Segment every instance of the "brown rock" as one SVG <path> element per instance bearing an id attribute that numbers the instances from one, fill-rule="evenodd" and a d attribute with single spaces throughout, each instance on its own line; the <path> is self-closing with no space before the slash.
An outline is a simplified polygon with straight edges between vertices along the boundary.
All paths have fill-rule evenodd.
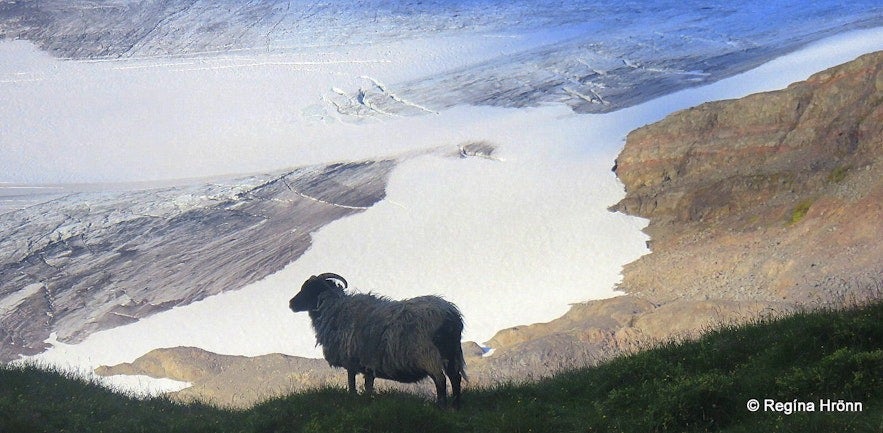
<path id="1" fill-rule="evenodd" d="M 820 73 L 780 91 L 756 94 L 738 100 L 707 103 L 675 114 L 631 133 L 616 165 L 616 173 L 625 184 L 627 196 L 612 209 L 648 218 L 652 253 L 625 267 L 622 289 L 660 302 L 684 297 L 795 303 L 826 303 L 863 295 L 863 290 L 883 277 L 883 244 L 881 238 L 881 206 L 883 195 L 883 53 L 877 52 Z"/>
<path id="2" fill-rule="evenodd" d="M 495 378 L 538 377 L 569 366 L 586 365 L 672 339 L 689 338 L 723 325 L 783 314 L 802 306 L 839 305 L 879 296 L 883 273 L 883 181 L 883 52 L 871 54 L 815 75 L 784 90 L 753 95 L 737 100 L 713 102 L 682 111 L 631 133 L 614 169 L 626 186 L 627 196 L 612 209 L 648 218 L 652 253 L 624 267 L 621 288 L 631 295 L 576 305 L 564 316 L 549 323 L 515 327 L 502 331 L 487 343 L 496 350 L 493 355 L 473 362 L 473 368 Z"/>
<path id="3" fill-rule="evenodd" d="M 132 375 L 145 375 L 156 378 L 165 378 L 192 383 L 191 387 L 173 394 L 175 398 L 185 401 L 197 400 L 225 407 L 246 407 L 273 397 L 320 386 L 345 384 L 346 375 L 329 367 L 324 360 L 312 359 L 275 354 L 253 357 L 222 355 L 191 347 L 155 349 L 131 363 L 99 367 L 95 373 L 104 376 L 123 374 Z"/>

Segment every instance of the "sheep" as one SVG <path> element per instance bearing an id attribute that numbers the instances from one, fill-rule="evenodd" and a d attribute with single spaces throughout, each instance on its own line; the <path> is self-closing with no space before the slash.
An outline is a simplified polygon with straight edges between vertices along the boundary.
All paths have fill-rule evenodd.
<path id="1" fill-rule="evenodd" d="M 356 374 L 363 374 L 366 395 L 373 393 L 374 378 L 379 378 L 412 384 L 429 376 L 435 384 L 438 406 L 444 408 L 447 404 L 446 376 L 451 381 L 453 408 L 460 408 L 461 378 L 465 379 L 465 363 L 461 347 L 462 315 L 455 305 L 437 296 L 423 296 L 397 301 L 371 294 L 347 294 L 347 281 L 337 274 L 324 273 L 306 280 L 297 294 L 290 300 L 289 307 L 293 312 L 308 312 L 316 335 L 317 345 L 321 345 L 325 359 L 333 367 L 341 367 L 347 370 L 349 392 L 356 393 Z"/>

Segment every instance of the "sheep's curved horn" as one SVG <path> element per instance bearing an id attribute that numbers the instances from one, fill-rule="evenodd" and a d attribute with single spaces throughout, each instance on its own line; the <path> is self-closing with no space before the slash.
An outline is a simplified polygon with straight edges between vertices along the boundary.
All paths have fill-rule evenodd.
<path id="1" fill-rule="evenodd" d="M 347 288 L 348 284 L 346 280 L 341 276 L 334 273 L 324 273 L 317 276 L 317 278 L 334 282 L 335 281 L 341 282 L 343 284 L 343 288 Z"/>

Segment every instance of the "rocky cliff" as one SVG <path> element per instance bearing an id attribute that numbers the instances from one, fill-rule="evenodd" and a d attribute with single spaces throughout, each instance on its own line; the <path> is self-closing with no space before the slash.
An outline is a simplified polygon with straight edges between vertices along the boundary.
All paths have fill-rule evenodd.
<path id="1" fill-rule="evenodd" d="M 737 100 L 711 102 L 672 115 L 630 133 L 614 168 L 628 193 L 612 210 L 648 218 L 651 253 L 624 267 L 621 289 L 625 296 L 573 306 L 568 313 L 552 322 L 502 330 L 488 343 L 498 351 L 472 365 L 489 376 L 518 377 L 589 363 L 668 339 L 690 337 L 722 324 L 737 323 L 805 307 L 836 306 L 880 297 L 883 284 L 883 96 L 883 51 L 819 73 L 780 91 L 757 94 Z"/>
<path id="2" fill-rule="evenodd" d="M 883 119 L 883 53 L 873 53 L 841 66 L 820 73 L 780 91 L 753 95 L 739 100 L 708 103 L 676 114 L 631 133 L 616 163 L 615 171 L 626 187 L 627 196 L 613 209 L 651 219 L 647 232 L 652 236 L 652 253 L 626 267 L 622 288 L 630 293 L 665 300 L 688 297 L 710 297 L 739 300 L 805 303 L 849 295 L 862 296 L 862 281 L 878 281 L 883 273 L 883 245 L 881 236 Z"/>
<path id="3" fill-rule="evenodd" d="M 780 91 L 752 95 L 742 99 L 708 103 L 675 114 L 631 133 L 613 168 L 626 187 L 626 197 L 611 209 L 648 218 L 652 252 L 625 267 L 620 297 L 575 305 L 562 317 L 551 322 L 505 329 L 488 342 L 495 352 L 485 357 L 475 343 L 464 343 L 471 380 L 468 386 L 541 377 L 558 370 L 594 363 L 670 339 L 691 337 L 720 325 L 747 321 L 804 307 L 833 306 L 880 297 L 883 286 L 883 86 L 883 55 L 881 51 L 820 73 Z M 341 383 L 345 375 L 339 369 L 331 382 L 323 363 L 302 368 L 262 357 L 235 364 L 250 373 L 201 379 L 174 375 L 175 368 L 140 360 L 134 366 L 120 366 L 102 373 L 134 372 L 194 381 L 196 386 L 180 394 L 226 404 L 247 405 L 255 401 L 227 400 L 234 389 L 261 389 L 272 395 L 261 382 L 284 383 L 292 391 L 298 383 Z"/>

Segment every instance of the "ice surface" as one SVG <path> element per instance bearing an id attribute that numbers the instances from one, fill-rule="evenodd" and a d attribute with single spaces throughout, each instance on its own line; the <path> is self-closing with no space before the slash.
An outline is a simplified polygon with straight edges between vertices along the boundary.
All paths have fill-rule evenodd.
<path id="1" fill-rule="evenodd" d="M 671 112 L 708 101 L 776 89 L 867 52 L 883 49 L 883 28 L 847 33 L 815 44 L 740 75 L 708 86 L 686 90 L 631 108 L 603 115 L 578 115 L 563 105 L 521 109 L 457 107 L 429 116 L 398 118 L 376 124 L 335 127 L 375 153 L 456 143 L 489 142 L 498 146 L 497 160 L 482 158 L 455 159 L 432 153 L 411 158 L 392 173 L 386 199 L 366 211 L 328 225 L 315 235 L 313 247 L 301 258 L 279 272 L 245 288 L 161 313 L 133 324 L 94 334 L 78 345 L 57 344 L 37 359 L 87 368 L 130 361 L 155 347 L 195 346 L 219 353 L 253 355 L 275 352 L 320 357 L 307 316 L 290 313 L 286 303 L 307 276 L 328 271 L 341 273 L 356 290 L 373 291 L 395 298 L 437 293 L 460 305 L 466 319 L 465 339 L 482 342 L 507 326 L 551 320 L 566 311 L 570 303 L 613 296 L 621 265 L 645 253 L 642 220 L 608 212 L 606 208 L 622 197 L 622 188 L 609 169 L 626 133 Z M 375 127 L 394 131 L 409 138 L 390 144 Z"/>
<path id="2" fill-rule="evenodd" d="M 17 294 L 36 282 L 45 287 L 37 293 L 19 299 L 14 309 L 0 310 L 0 362 L 44 350 L 43 342 L 53 331 L 64 343 L 75 344 L 93 332 L 133 322 L 156 313 L 226 291 L 235 290 L 270 275 L 300 257 L 311 244 L 310 234 L 329 222 L 367 208 L 384 197 L 388 177 L 397 162 L 388 161 L 325 164 L 243 177 L 193 180 L 191 184 L 79 185 L 62 197 L 0 216 L 0 299 Z"/>
<path id="3" fill-rule="evenodd" d="M 367 81 L 390 82 L 405 80 L 453 65 L 462 64 L 521 43 L 522 39 L 490 39 L 473 35 L 394 42 L 387 45 L 361 45 L 333 50 L 309 49 L 290 54 L 200 58 L 183 60 L 132 60 L 83 63 L 54 60 L 24 41 L 0 41 L 0 99 L 11 102 L 0 105 L 0 181 L 27 183 L 134 181 L 212 176 L 232 173 L 257 172 L 338 160 L 357 160 L 442 145 L 455 146 L 463 138 L 456 118 L 389 119 L 383 122 L 361 122 L 336 112 L 328 101 L 334 87 L 357 88 Z"/>
<path id="4" fill-rule="evenodd" d="M 246 3 L 208 0 L 171 0 L 160 2 L 91 2 L 57 0 L 35 2 L 7 2 L 0 10 L 0 38 L 29 40 L 60 57 L 79 59 L 186 59 L 220 55 L 280 54 L 320 48 L 332 51 L 364 45 L 379 46 L 418 39 L 437 39 L 466 34 L 519 42 L 499 51 L 488 50 L 480 59 L 463 58 L 468 62 L 455 61 L 409 80 L 389 81 L 383 92 L 371 85 L 343 86 L 327 99 L 340 111 L 356 117 L 413 113 L 418 106 L 434 111 L 464 103 L 516 107 L 563 103 L 580 112 L 604 112 L 630 105 L 685 87 L 710 82 L 742 71 L 806 43 L 849 29 L 883 24 L 882 8 L 878 0 L 831 1 L 782 1 L 746 0 L 738 3 L 695 0 L 611 1 L 601 0 L 545 1 L 506 1 L 490 0 L 405 2 L 382 0 L 347 1 L 343 0 L 315 1 L 254 0 Z M 440 43 L 417 59 L 435 64 L 450 47 Z M 397 101 L 388 91 L 416 106 Z"/>
<path id="5" fill-rule="evenodd" d="M 0 317 L 7 312 L 15 309 L 27 298 L 36 294 L 43 288 L 43 284 L 31 284 L 16 292 L 0 298 Z"/>
<path id="6" fill-rule="evenodd" d="M 105 2 L 99 7 L 84 1 L 49 0 L 3 4 L 0 14 L 0 100 L 9 101 L 0 106 L 0 181 L 36 183 L 115 181 L 192 177 L 279 169 L 280 160 L 289 166 L 377 156 L 380 142 L 393 154 L 398 150 L 443 143 L 455 134 L 438 127 L 423 134 L 407 134 L 415 124 L 389 121 L 388 116 L 426 115 L 463 104 L 520 107 L 566 104 L 579 112 L 622 107 L 687 86 L 710 82 L 821 37 L 848 29 L 883 24 L 883 10 L 877 1 L 747 1 L 736 5 L 718 2 L 659 0 L 653 2 L 584 0 L 570 2 L 492 1 L 363 2 L 259 0 L 245 4 L 199 0 L 155 2 Z M 57 62 L 24 40 L 62 55 L 90 62 Z"/>

